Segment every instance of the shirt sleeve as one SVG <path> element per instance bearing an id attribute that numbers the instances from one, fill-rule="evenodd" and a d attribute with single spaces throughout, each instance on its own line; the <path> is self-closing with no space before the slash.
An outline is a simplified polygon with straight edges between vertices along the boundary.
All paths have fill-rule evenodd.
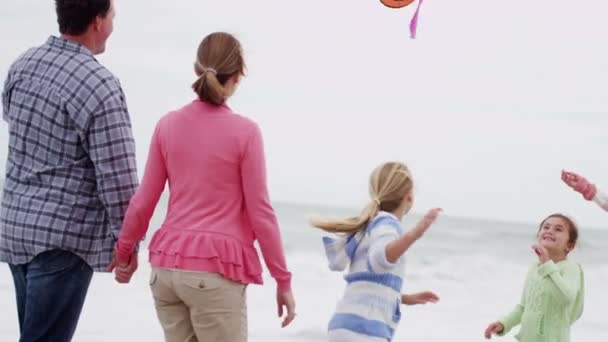
<path id="1" fill-rule="evenodd" d="M 2 94 L 2 114 L 3 120 L 8 122 L 8 115 L 10 95 L 10 74 L 9 74 L 6 79 L 3 87 Z"/>
<path id="2" fill-rule="evenodd" d="M 246 210 L 255 236 L 258 241 L 266 265 L 281 291 L 285 291 L 291 289 L 291 274 L 287 268 L 278 222 L 273 208 L 270 202 L 267 186 L 264 150 L 262 136 L 259 128 L 256 124 L 254 128 L 250 133 L 242 158 L 240 172 Z"/>
<path id="3" fill-rule="evenodd" d="M 526 304 L 526 290 L 531 277 L 531 273 L 535 271 L 536 267 L 532 267 L 527 274 L 525 283 L 519 303 L 515 306 L 511 312 L 498 321 L 503 325 L 503 331 L 498 334 L 499 336 L 503 336 L 509 333 L 513 328 L 521 323 L 522 318 L 523 314 Z"/>
<path id="4" fill-rule="evenodd" d="M 598 204 L 603 210 L 608 211 L 608 196 L 604 193 L 600 191 L 599 190 L 596 194 L 596 195 L 594 198 L 594 202 Z"/>
<path id="5" fill-rule="evenodd" d="M 386 259 L 386 248 L 389 243 L 399 238 L 399 231 L 394 227 L 387 224 L 380 224 L 380 225 L 373 227 L 370 233 L 370 248 L 368 256 L 368 268 L 371 272 L 378 273 L 385 273 L 389 272 L 394 268 L 398 261 L 392 263 Z"/>
<path id="6" fill-rule="evenodd" d="M 553 261 L 550 261 L 538 267 L 537 272 L 544 280 L 549 292 L 556 301 L 563 306 L 567 306 L 575 302 L 580 289 L 581 281 L 581 271 L 577 264 L 572 263 L 568 263 L 561 271 Z"/>
<path id="7" fill-rule="evenodd" d="M 91 114 L 90 120 L 85 133 L 86 144 L 89 156 L 94 166 L 99 198 L 105 207 L 114 237 L 117 239 L 128 204 L 138 185 L 138 180 L 136 167 L 135 146 L 129 115 L 124 94 L 117 81 L 102 83 L 94 93 L 97 105 Z"/>
<path id="8" fill-rule="evenodd" d="M 143 239 L 149 227 L 150 220 L 158 203 L 160 197 L 164 191 L 168 175 L 165 159 L 162 150 L 162 124 L 162 119 L 157 125 L 150 144 L 147 162 L 141 184 L 129 204 L 122 227 L 116 249 L 118 260 L 127 262 L 136 244 Z"/>

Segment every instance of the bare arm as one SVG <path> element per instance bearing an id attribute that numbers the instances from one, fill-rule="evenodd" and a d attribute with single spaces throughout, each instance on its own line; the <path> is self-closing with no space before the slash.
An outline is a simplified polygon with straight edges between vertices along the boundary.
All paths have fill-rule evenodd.
<path id="1" fill-rule="evenodd" d="M 436 219 L 441 210 L 442 209 L 436 208 L 429 211 L 415 227 L 399 238 L 391 242 L 386 245 L 386 260 L 392 263 L 397 261 L 428 229 Z"/>

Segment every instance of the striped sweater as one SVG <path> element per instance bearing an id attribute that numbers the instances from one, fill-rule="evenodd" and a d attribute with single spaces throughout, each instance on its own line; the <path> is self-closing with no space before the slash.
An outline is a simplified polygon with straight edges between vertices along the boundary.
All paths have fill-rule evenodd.
<path id="1" fill-rule="evenodd" d="M 344 277 L 347 283 L 344 295 L 337 305 L 336 311 L 329 324 L 330 341 L 391 341 L 401 317 L 400 307 L 404 268 L 404 258 L 402 257 L 394 263 L 389 262 L 386 257 L 386 245 L 399 237 L 405 232 L 399 220 L 393 215 L 387 212 L 381 212 L 369 223 L 368 228 L 352 235 L 334 239 L 326 237 L 323 240 L 330 267 L 334 271 L 344 271 L 348 267 L 348 272 Z"/>

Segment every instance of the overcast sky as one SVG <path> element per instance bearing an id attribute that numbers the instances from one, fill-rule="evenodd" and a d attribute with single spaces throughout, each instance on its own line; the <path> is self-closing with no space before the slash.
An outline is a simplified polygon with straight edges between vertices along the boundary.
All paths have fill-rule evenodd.
<path id="1" fill-rule="evenodd" d="M 421 11 L 417 40 L 409 39 L 408 25 L 414 6 L 398 10 L 388 9 L 375 0 L 343 1 L 312 0 L 301 2 L 288 1 L 116 0 L 117 18 L 107 52 L 98 59 L 120 79 L 128 98 L 138 150 L 138 163 L 142 172 L 153 127 L 161 116 L 193 99 L 189 86 L 194 80 L 192 66 L 199 41 L 210 32 L 224 30 L 235 34 L 244 46 L 249 74 L 230 104 L 236 111 L 260 123 L 266 144 L 270 190 L 273 200 L 356 207 L 366 202 L 368 173 L 379 163 L 392 158 L 408 163 L 416 178 L 417 212 L 440 205 L 448 215 L 516 221 L 536 222 L 554 210 L 571 214 L 584 226 L 608 227 L 608 214 L 563 186 L 559 178 L 561 167 L 581 172 L 608 191 L 608 19 L 608 2 L 597 0 L 566 1 L 562 0 L 508 1 L 486 0 L 426 0 Z M 3 5 L 0 15 L 0 74 L 3 81 L 11 62 L 28 47 L 39 45 L 51 34 L 57 34 L 53 1 L 12 0 Z M 0 164 L 6 159 L 7 129 L 4 123 L 0 126 Z"/>

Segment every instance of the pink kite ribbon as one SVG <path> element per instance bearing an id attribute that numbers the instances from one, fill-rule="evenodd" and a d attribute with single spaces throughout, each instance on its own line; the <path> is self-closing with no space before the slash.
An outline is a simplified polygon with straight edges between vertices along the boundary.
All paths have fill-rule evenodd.
<path id="1" fill-rule="evenodd" d="M 422 4 L 424 0 L 419 0 L 416 10 L 413 17 L 412 18 L 410 24 L 410 37 L 413 39 L 417 38 L 416 37 L 416 33 L 418 21 L 419 11 Z"/>

